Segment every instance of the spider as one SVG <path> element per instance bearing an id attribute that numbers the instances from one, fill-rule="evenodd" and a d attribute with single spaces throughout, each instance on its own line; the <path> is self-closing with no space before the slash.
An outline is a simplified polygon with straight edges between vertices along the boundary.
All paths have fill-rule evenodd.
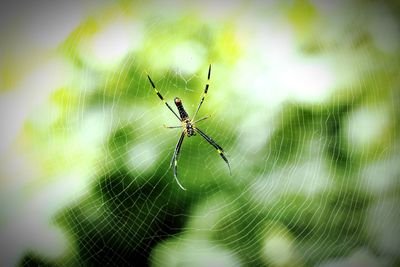
<path id="1" fill-rule="evenodd" d="M 192 119 L 188 115 L 183 106 L 181 98 L 175 97 L 174 101 L 179 113 L 179 117 L 177 114 L 165 100 L 156 87 L 154 83 L 148 74 L 147 76 L 152 87 L 157 95 L 165 104 L 170 111 L 180 120 L 181 124 L 180 126 L 168 126 L 164 125 L 165 128 L 173 129 L 178 128 L 184 128 L 177 143 L 170 163 L 170 167 L 174 165 L 173 171 L 175 180 L 181 189 L 186 190 L 179 181 L 177 174 L 177 170 L 178 158 L 183 141 L 185 136 L 189 137 L 194 136 L 198 133 L 202 137 L 210 144 L 213 146 L 228 166 L 229 172 L 231 176 L 231 170 L 229 162 L 222 147 L 218 145 L 215 141 L 196 126 L 196 123 L 207 119 L 211 116 L 207 116 L 197 120 L 195 118 L 200 108 L 203 103 L 208 91 L 211 72 L 211 63 L 208 70 L 207 83 L 204 90 L 201 100 L 198 106 Z"/>

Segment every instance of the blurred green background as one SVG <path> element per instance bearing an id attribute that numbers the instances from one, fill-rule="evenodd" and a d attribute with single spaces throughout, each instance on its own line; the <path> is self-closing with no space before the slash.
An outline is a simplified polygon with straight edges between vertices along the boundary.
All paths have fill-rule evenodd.
<path id="1" fill-rule="evenodd" d="M 400 5 L 395 1 L 292 1 L 179 2 L 107 1 L 11 3 L 2 10 L 0 81 L 1 163 L 0 266 L 330 266 L 400 266 L 400 168 L 399 125 Z M 195 111 L 206 83 L 209 63 L 212 67 L 209 93 L 197 117 L 213 115 L 199 126 L 226 150 L 232 167 L 232 177 L 215 149 L 198 136 L 184 139 L 178 166 L 180 181 L 188 190 L 180 190 L 168 165 L 181 130 L 163 128 L 162 124 L 179 125 L 178 121 L 155 95 L 146 77 L 148 72 L 159 90 L 172 106 L 175 95 L 181 98 L 189 115 Z"/>

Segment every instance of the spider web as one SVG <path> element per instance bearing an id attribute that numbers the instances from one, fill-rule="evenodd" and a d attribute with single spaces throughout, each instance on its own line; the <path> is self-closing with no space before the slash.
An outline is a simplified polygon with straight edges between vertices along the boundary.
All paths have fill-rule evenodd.
<path id="1" fill-rule="evenodd" d="M 290 4 L 269 3 L 258 7 L 241 3 L 219 6 L 201 5 L 165 6 L 162 11 L 150 4 L 144 6 L 124 3 L 103 7 L 96 13 L 91 13 L 64 41 L 56 55 L 70 74 L 67 82 L 53 91 L 42 109 L 30 116 L 24 134 L 30 143 L 24 147 L 41 167 L 35 186 L 50 185 L 43 191 L 50 192 L 33 210 L 52 210 L 39 215 L 48 223 L 45 233 L 60 229 L 55 244 L 60 250 L 53 251 L 47 246 L 36 248 L 31 241 L 19 263 L 23 266 L 35 263 L 59 266 L 139 266 L 147 264 L 154 266 L 344 266 L 367 263 L 373 266 L 394 266 L 399 263 L 398 219 L 399 177 L 398 116 L 398 36 L 398 16 L 388 6 L 371 3 L 352 3 L 335 5 L 294 2 Z M 226 150 L 232 167 L 232 176 L 214 148 L 198 135 L 184 140 L 178 163 L 179 180 L 188 191 L 181 190 L 176 183 L 169 163 L 180 134 L 180 129 L 163 129 L 163 125 L 181 125 L 154 93 L 146 77 L 148 72 L 159 91 L 172 107 L 174 96 L 180 97 L 189 115 L 193 115 L 204 91 L 210 62 L 212 66 L 209 92 L 197 117 L 213 116 L 197 125 Z M 51 244 L 52 237 L 32 237 L 37 243 Z M 11 233 L 4 227 L 2 241 Z"/>

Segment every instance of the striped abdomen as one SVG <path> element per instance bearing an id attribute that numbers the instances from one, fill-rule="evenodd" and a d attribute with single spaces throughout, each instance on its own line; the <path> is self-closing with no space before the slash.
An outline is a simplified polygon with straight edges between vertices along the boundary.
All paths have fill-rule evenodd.
<path id="1" fill-rule="evenodd" d="M 182 101 L 177 97 L 175 97 L 174 101 L 178 109 L 179 113 L 180 116 L 182 121 L 186 120 L 189 117 L 183 106 Z"/>

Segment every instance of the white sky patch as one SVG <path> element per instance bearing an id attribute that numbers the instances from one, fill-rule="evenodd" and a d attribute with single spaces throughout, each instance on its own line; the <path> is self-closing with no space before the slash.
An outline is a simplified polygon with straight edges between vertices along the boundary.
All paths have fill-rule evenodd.
<path id="1" fill-rule="evenodd" d="M 281 108 L 281 103 L 287 98 L 287 93 L 277 88 L 272 78 L 268 68 L 265 66 L 256 65 L 259 63 L 254 62 L 254 65 L 249 59 L 245 59 L 238 62 L 232 71 L 230 85 L 240 97 L 236 97 L 236 99 L 241 106 L 247 106 L 253 110 L 248 112 L 255 112 L 259 115 L 260 112 L 268 112 L 271 116 Z"/>
<path id="2" fill-rule="evenodd" d="M 76 67 L 72 69 L 71 77 L 73 77 L 73 79 L 69 81 L 70 88 L 69 86 L 68 90 L 69 90 L 80 93 L 89 94 L 94 92 L 100 87 L 99 83 L 103 77 L 92 71 L 89 71 L 86 69 L 83 70 L 78 67 Z"/>
<path id="3" fill-rule="evenodd" d="M 44 225 L 40 238 L 36 240 L 32 250 L 33 250 L 37 253 L 39 253 L 48 259 L 56 260 L 65 255 L 71 245 L 66 235 L 65 230 L 60 228 L 53 225 Z M 39 240 L 44 240 L 41 242 L 37 240 Z"/>
<path id="4" fill-rule="evenodd" d="M 173 68 L 178 70 L 182 72 L 182 74 L 192 74 L 196 72 L 204 63 L 206 52 L 205 48 L 200 44 L 196 42 L 192 41 L 188 41 L 179 44 L 171 50 L 171 55 L 173 64 Z"/>
<path id="5" fill-rule="evenodd" d="M 24 123 L 33 110 L 47 101 L 50 94 L 55 90 L 66 84 L 70 73 L 70 70 L 64 62 L 57 60 L 52 60 L 47 62 L 46 62 L 24 78 L 15 88 L 3 94 L 0 99 L 0 123 L 2 131 L 2 138 L 0 138 L 0 155 L 4 153 L 14 141 Z"/>
<path id="6" fill-rule="evenodd" d="M 259 114 L 251 113 L 243 122 L 239 127 L 241 128 L 241 132 L 239 142 L 241 149 L 244 153 L 251 153 L 255 154 L 261 149 L 263 149 L 270 136 L 272 132 L 268 124 L 264 118 L 260 118 Z"/>
<path id="7" fill-rule="evenodd" d="M 263 175 L 252 181 L 250 192 L 252 200 L 263 205 L 266 205 L 274 202 L 279 196 L 290 193 L 301 193 L 307 196 L 312 196 L 323 190 L 327 190 L 332 184 L 331 176 L 330 176 L 326 165 L 322 158 L 312 160 L 302 163 L 296 164 L 296 166 L 289 168 L 280 168 L 268 175 Z"/>
<path id="8" fill-rule="evenodd" d="M 317 266 L 319 267 L 378 267 L 387 266 L 382 259 L 382 258 L 379 259 L 372 253 L 365 248 L 360 248 L 362 249 L 357 250 L 347 258 L 338 258 L 329 260 L 326 262 L 320 265 Z"/>
<path id="9" fill-rule="evenodd" d="M 255 22 L 252 24 L 254 35 L 250 36 L 243 30 L 239 30 L 238 34 L 244 38 L 253 38 L 252 42 L 247 42 L 247 53 L 237 65 L 236 70 L 234 70 L 232 86 L 240 93 L 247 94 L 242 97 L 251 97 L 251 103 L 256 105 L 265 106 L 278 106 L 286 100 L 292 100 L 304 103 L 320 103 L 328 100 L 335 88 L 336 74 L 331 66 L 329 65 L 328 58 L 321 57 L 315 58 L 309 58 L 297 52 L 296 41 L 293 36 L 292 30 L 282 22 L 276 21 L 269 21 L 260 26 Z"/>
<path id="10" fill-rule="evenodd" d="M 82 53 L 86 59 L 85 54 L 92 55 L 88 59 L 95 65 L 99 64 L 106 68 L 112 68 L 122 60 L 129 52 L 138 50 L 141 46 L 143 42 L 143 34 L 141 26 L 138 22 L 120 17 L 118 17 L 107 24 L 98 32 L 89 38 L 89 39 L 84 45 Z"/>
<path id="11" fill-rule="evenodd" d="M 196 2 L 198 1 L 187 2 L 183 1 L 183 3 L 187 3 L 190 9 L 195 10 L 203 15 L 203 21 L 216 20 L 222 20 L 228 17 L 238 9 L 243 2 L 240 0 L 232 0 L 228 2 L 222 1 L 205 0 Z"/>
<path id="12" fill-rule="evenodd" d="M 281 26 L 275 25 L 270 21 L 265 21 L 262 25 L 251 16 L 246 14 L 246 18 L 243 24 L 238 25 L 237 35 L 243 46 L 245 53 L 232 68 L 230 77 L 227 81 L 231 87 L 239 97 L 235 97 L 240 100 L 240 104 L 252 108 L 257 108 L 260 113 L 260 108 L 267 107 L 278 107 L 284 97 L 281 91 L 277 90 L 271 79 L 270 70 L 274 67 L 276 62 L 279 62 L 279 57 L 283 60 L 292 53 L 293 43 L 291 39 L 291 33 Z"/>
<path id="13" fill-rule="evenodd" d="M 366 230 L 369 235 L 374 239 L 375 243 L 380 251 L 388 255 L 394 256 L 399 255 L 400 251 L 400 240 L 397 235 L 400 231 L 400 224 L 398 223 L 400 219 L 400 209 L 398 208 L 399 198 L 393 197 L 389 198 L 379 198 L 377 202 L 372 205 L 368 213 L 368 217 L 366 220 L 367 225 Z"/>
<path id="14" fill-rule="evenodd" d="M 264 258 L 265 258 L 267 262 L 272 264 L 272 266 L 288 266 L 294 259 L 294 251 L 292 241 L 284 235 L 274 234 L 269 236 L 265 239 L 262 254 Z"/>
<path id="15" fill-rule="evenodd" d="M 4 12 L 1 13 L 1 25 L 4 26 L 0 31 L 3 38 L 1 44 L 7 47 L 6 51 L 14 57 L 18 57 L 18 61 L 29 62 L 28 65 L 41 60 L 46 56 L 65 40 L 68 36 L 85 18 L 88 14 L 99 9 L 110 3 L 104 0 L 96 1 L 95 6 L 93 1 L 57 1 L 39 0 L 32 5 L 19 1 L 11 1 L 7 2 L 7 8 L 3 8 Z"/>
<path id="16" fill-rule="evenodd" d="M 319 158 L 311 160 L 301 165 L 297 165 L 293 170 L 286 170 L 288 172 L 285 178 L 288 182 L 292 192 L 303 192 L 307 195 L 311 196 L 323 190 L 326 190 L 332 183 L 327 167 L 323 159 Z M 320 157 L 324 157 L 321 154 Z"/>
<path id="17" fill-rule="evenodd" d="M 158 150 L 156 146 L 153 144 L 149 142 L 143 142 L 137 144 L 131 148 L 129 149 L 128 156 L 128 163 L 131 168 L 135 171 L 140 174 L 149 170 L 151 170 L 151 168 L 157 161 Z"/>
<path id="18" fill-rule="evenodd" d="M 182 236 L 178 238 L 172 238 L 164 242 L 157 245 L 155 249 L 153 249 L 151 257 L 153 259 L 152 266 L 158 267 L 159 266 L 176 266 L 221 267 L 242 266 L 242 265 L 238 257 L 231 251 L 221 246 L 219 246 L 206 240 L 198 240 L 188 235 L 186 236 Z"/>
<path id="19" fill-rule="evenodd" d="M 365 55 L 365 51 L 359 50 L 350 51 L 348 50 L 344 50 L 337 54 L 329 54 L 328 56 L 331 63 L 334 70 L 335 76 L 335 87 L 340 93 L 345 95 L 349 98 L 354 98 L 354 91 L 359 87 L 362 80 L 362 73 L 365 71 L 359 67 L 362 66 L 367 66 L 371 67 L 371 62 Z"/>
<path id="20" fill-rule="evenodd" d="M 188 220 L 186 227 L 188 229 L 195 229 L 191 235 L 195 235 L 199 238 L 208 238 L 212 235 L 212 231 L 218 224 L 218 223 L 226 213 L 226 208 L 232 203 L 226 202 L 229 200 L 229 196 L 225 195 L 226 193 L 219 192 L 194 206 L 192 214 Z"/>
<path id="21" fill-rule="evenodd" d="M 362 182 L 368 191 L 374 193 L 379 196 L 380 195 L 389 192 L 398 186 L 399 180 L 398 178 L 400 174 L 400 165 L 398 164 L 400 161 L 400 157 L 398 156 L 392 158 L 368 164 L 363 170 L 362 177 Z"/>
<path id="22" fill-rule="evenodd" d="M 385 132 L 390 123 L 390 116 L 388 110 L 383 106 L 377 106 L 373 107 L 362 107 L 355 111 L 350 115 L 344 128 L 344 133 L 352 147 L 361 150 L 368 148 L 379 142 L 382 136 Z"/>
<path id="23" fill-rule="evenodd" d="M 42 248 L 46 247 L 45 243 L 52 243 L 49 247 L 55 246 L 54 240 L 48 240 L 48 239 L 49 233 L 48 225 L 42 224 L 42 222 L 38 222 L 30 215 L 23 214 L 17 218 L 13 224 L 3 225 L 0 234 L 0 244 L 3 248 L 0 252 L 0 262 L 1 266 L 16 266 L 22 256 L 29 248 L 34 247 Z"/>
<path id="24" fill-rule="evenodd" d="M 77 134 L 78 142 L 85 146 L 87 151 L 90 147 L 90 151 L 96 148 L 96 147 L 100 147 L 103 142 L 106 138 L 108 133 L 109 125 L 109 116 L 104 115 L 104 110 L 98 111 L 94 110 L 92 111 L 86 111 L 83 122 L 80 126 Z"/>
<path id="25" fill-rule="evenodd" d="M 277 24 L 277 22 L 272 23 L 266 27 L 261 26 L 259 35 L 256 40 L 256 50 L 252 52 L 255 53 L 264 60 L 265 60 L 268 65 L 273 68 L 277 64 L 290 61 L 294 55 L 296 43 L 293 36 L 293 33 L 289 27 Z"/>
<path id="26" fill-rule="evenodd" d="M 279 81 L 284 89 L 288 90 L 295 98 L 297 100 L 301 102 L 312 103 L 317 103 L 327 101 L 332 92 L 334 77 L 333 73 L 327 65 L 320 62 L 315 62 L 307 60 L 302 60 L 296 61 L 296 60 L 289 63 L 281 69 L 280 73 L 276 76 L 273 76 L 278 78 L 280 74 L 281 78 Z"/>
<path id="27" fill-rule="evenodd" d="M 37 128 L 42 129 L 49 129 L 59 118 L 62 113 L 61 108 L 55 103 L 51 101 L 48 101 L 37 107 L 33 113 L 33 114 L 29 115 L 29 121 L 33 123 Z"/>
<path id="28" fill-rule="evenodd" d="M 296 163 L 295 165 L 277 168 L 272 172 L 268 174 L 260 176 L 251 181 L 250 190 L 250 195 L 251 199 L 262 206 L 266 206 L 274 201 L 282 195 L 290 193 L 303 194 L 306 196 L 312 197 L 322 191 L 325 191 L 334 185 L 332 180 L 332 176 L 329 171 L 329 167 L 324 156 L 322 151 L 325 144 L 316 138 L 311 140 L 308 145 L 304 144 L 304 148 L 302 154 L 297 155 L 304 160 Z"/>
<path id="29" fill-rule="evenodd" d="M 14 216 L 18 211 L 15 207 L 21 203 L 21 188 L 23 188 L 34 179 L 40 175 L 40 167 L 34 162 L 30 161 L 25 154 L 14 150 L 12 150 L 6 155 L 8 156 L 0 161 L 0 201 L 3 205 L 1 212 L 2 218 L 14 218 Z"/>
<path id="30" fill-rule="evenodd" d="M 67 205 L 75 201 L 87 191 L 88 175 L 92 170 L 86 172 L 77 169 L 74 173 L 64 174 L 57 178 L 55 183 L 50 184 L 45 187 L 41 187 L 41 191 L 32 190 L 33 196 L 26 191 L 29 186 L 25 181 L 24 187 L 18 188 L 10 198 L 6 200 L 9 206 L 13 208 L 12 215 L 7 217 L 8 220 L 3 222 L 0 232 L 0 245 L 3 249 L 0 252 L 0 262 L 1 266 L 14 266 L 24 253 L 29 249 L 33 249 L 48 257 L 55 259 L 65 253 L 70 245 L 64 233 L 59 228 L 49 224 L 54 215 L 61 210 Z"/>
<path id="31" fill-rule="evenodd" d="M 29 14 L 30 19 L 25 22 L 24 32 L 26 36 L 29 36 L 33 43 L 38 45 L 43 48 L 54 48 L 66 39 L 66 37 L 79 25 L 86 15 L 87 11 L 85 9 L 84 4 L 77 2 L 72 3 L 65 1 L 37 1 L 34 6 L 33 9 Z"/>
<path id="32" fill-rule="evenodd" d="M 335 13 L 340 13 L 345 5 L 348 1 L 344 0 L 328 1 L 314 0 L 310 0 L 310 1 L 315 9 L 316 8 L 317 10 L 325 15 L 326 13 L 330 14 Z"/>
<path id="33" fill-rule="evenodd" d="M 7 255 L 0 254 L 0 266 L 14 266 L 23 254 L 29 249 L 37 251 L 49 258 L 58 258 L 70 247 L 63 231 L 58 228 L 49 224 L 54 215 L 86 193 L 90 181 L 94 172 L 94 159 L 98 154 L 92 152 L 98 149 L 98 144 L 104 136 L 104 124 L 96 114 L 88 114 L 81 131 L 77 133 L 76 139 L 67 146 L 73 150 L 77 148 L 81 151 L 80 154 L 90 153 L 91 158 L 87 157 L 78 164 L 74 168 L 62 173 L 58 172 L 56 177 L 44 178 L 41 168 L 35 160 L 12 150 L 3 155 L 1 188 L 1 199 L 6 208 L 2 213 L 6 217 L 0 230 L 0 245 L 6 249 L 2 251 Z M 23 124 L 28 118 L 41 127 L 47 127 L 46 121 L 54 117 L 50 114 L 54 107 L 48 104 L 48 96 L 61 80 L 59 72 L 63 71 L 62 65 L 53 62 L 28 77 L 23 83 L 27 87 L 14 91 L 9 104 L 20 103 L 13 113 L 10 106 L 10 112 L 19 116 L 12 115 L 14 128 L 7 127 L 9 136 L 15 138 Z M 30 114 L 38 112 L 42 115 L 36 114 L 32 119 Z M 48 111 L 43 114 L 42 106 Z M 41 185 L 37 187 L 42 182 L 46 182 L 46 186 Z M 15 242 L 8 242 L 8 240 L 15 240 Z M 59 151 L 65 154 L 65 150 Z"/>
<path id="34" fill-rule="evenodd" d="M 381 3 L 379 4 L 376 3 L 371 5 L 371 9 L 369 18 L 366 22 L 370 33 L 376 46 L 382 51 L 388 53 L 395 53 L 399 49 L 400 45 L 400 27 L 398 22 L 395 18 L 390 10 Z"/>

